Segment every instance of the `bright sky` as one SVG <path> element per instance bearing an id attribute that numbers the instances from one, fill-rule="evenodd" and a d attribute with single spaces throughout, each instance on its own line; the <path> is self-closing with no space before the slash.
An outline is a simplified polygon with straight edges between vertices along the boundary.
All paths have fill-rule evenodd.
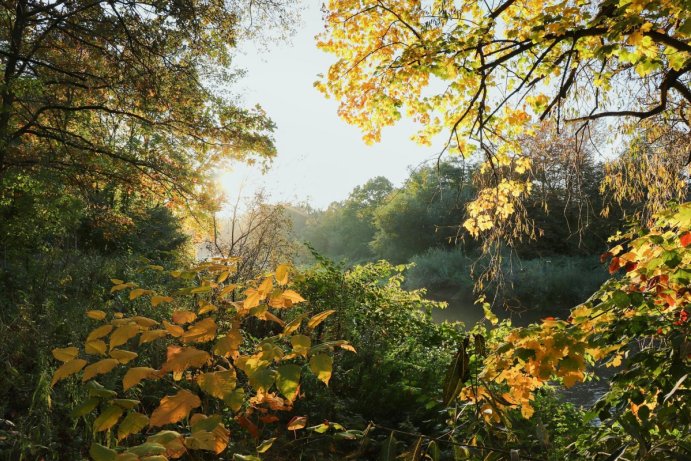
<path id="1" fill-rule="evenodd" d="M 222 174 L 220 178 L 231 201 L 243 183 L 242 194 L 247 195 L 262 187 L 269 192 L 271 202 L 308 200 L 313 207 L 322 208 L 334 201 L 344 199 L 354 187 L 376 176 L 385 176 L 398 185 L 408 176 L 408 170 L 435 155 L 436 150 L 415 145 L 410 139 L 413 129 L 412 123 L 404 123 L 384 131 L 381 143 L 369 147 L 362 142 L 359 130 L 347 124 L 336 115 L 337 106 L 335 101 L 324 98 L 313 86 L 318 74 L 325 73 L 333 57 L 317 49 L 314 38 L 323 28 L 318 0 L 307 0 L 303 17 L 303 23 L 290 43 L 281 43 L 262 52 L 250 43 L 242 47 L 243 55 L 236 60 L 237 65 L 247 70 L 246 76 L 240 83 L 238 90 L 247 105 L 260 104 L 277 125 L 275 135 L 278 155 L 267 175 L 261 175 L 259 168 L 237 165 L 233 171 Z"/>

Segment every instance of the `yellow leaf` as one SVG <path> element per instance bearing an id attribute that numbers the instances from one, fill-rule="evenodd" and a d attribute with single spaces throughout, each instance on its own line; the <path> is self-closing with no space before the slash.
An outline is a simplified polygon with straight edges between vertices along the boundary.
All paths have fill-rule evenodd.
<path id="1" fill-rule="evenodd" d="M 182 335 L 181 339 L 184 343 L 195 342 L 206 342 L 215 339 L 217 326 L 213 318 L 206 318 L 190 326 L 186 332 Z"/>
<path id="2" fill-rule="evenodd" d="M 56 370 L 54 374 L 51 382 L 51 386 L 53 386 L 59 381 L 80 371 L 87 363 L 87 361 L 82 359 L 74 359 L 65 363 Z"/>
<path id="3" fill-rule="evenodd" d="M 142 380 L 147 379 L 158 379 L 158 371 L 152 368 L 146 367 L 135 367 L 129 369 L 126 373 L 123 378 L 123 390 L 126 391 L 135 386 L 139 384 Z"/>
<path id="4" fill-rule="evenodd" d="M 146 415 L 136 412 L 134 412 L 127 415 L 123 421 L 119 424 L 117 439 L 121 440 L 132 434 L 136 433 L 140 431 L 148 425 L 149 419 Z"/>
<path id="5" fill-rule="evenodd" d="M 151 342 L 159 338 L 166 336 L 168 333 L 168 331 L 158 329 L 160 330 L 153 330 L 142 332 L 139 342 L 140 345 Z"/>
<path id="6" fill-rule="evenodd" d="M 321 353 L 322 354 L 317 354 L 311 357 L 309 363 L 310 368 L 317 378 L 323 382 L 328 385 L 332 372 L 333 359 L 330 355 Z"/>
<path id="7" fill-rule="evenodd" d="M 207 352 L 191 347 L 183 347 L 172 345 L 168 347 L 167 356 L 167 360 L 162 367 L 162 371 L 180 373 L 191 367 L 198 368 L 207 363 L 211 357 Z"/>
<path id="8" fill-rule="evenodd" d="M 202 315 L 208 312 L 213 312 L 217 310 L 218 308 L 214 305 L 210 303 L 206 302 L 204 303 L 203 303 L 198 311 L 198 315 Z"/>
<path id="9" fill-rule="evenodd" d="M 193 312 L 184 310 L 186 311 L 177 311 L 173 312 L 172 317 L 173 322 L 177 324 L 181 325 L 192 322 L 196 319 L 196 314 Z"/>
<path id="10" fill-rule="evenodd" d="M 110 372 L 113 368 L 119 364 L 119 360 L 112 358 L 107 358 L 91 364 L 84 369 L 84 373 L 82 377 L 82 382 L 85 382 L 94 377 L 98 375 L 103 374 Z"/>
<path id="11" fill-rule="evenodd" d="M 161 399 L 159 407 L 154 410 L 151 416 L 149 424 L 150 427 L 161 426 L 178 422 L 186 418 L 192 409 L 201 406 L 201 401 L 198 396 L 186 390 L 182 390 L 173 396 L 167 396 Z"/>
<path id="12" fill-rule="evenodd" d="M 245 293 L 247 297 L 243 302 L 243 309 L 250 309 L 255 307 L 259 305 L 261 298 L 261 296 L 259 292 L 253 289 L 248 289 Z"/>
<path id="13" fill-rule="evenodd" d="M 85 344 L 85 353 L 92 355 L 103 355 L 106 353 L 107 347 L 106 343 L 99 339 L 90 341 Z"/>
<path id="14" fill-rule="evenodd" d="M 276 282 L 281 286 L 285 286 L 288 282 L 289 265 L 285 264 L 281 264 L 276 268 L 275 275 Z"/>
<path id="15" fill-rule="evenodd" d="M 169 296 L 166 296 L 156 295 L 151 297 L 151 304 L 153 307 L 157 307 L 160 303 L 166 302 L 168 303 L 173 302 L 173 298 Z"/>
<path id="16" fill-rule="evenodd" d="M 162 322 L 165 329 L 174 337 L 180 337 L 184 333 L 184 329 L 181 327 L 177 325 L 172 324 L 164 320 L 163 322 Z"/>
<path id="17" fill-rule="evenodd" d="M 326 319 L 328 317 L 337 311 L 333 310 L 328 310 L 323 312 L 322 312 L 314 316 L 309 320 L 307 325 L 309 329 L 313 329 Z"/>
<path id="18" fill-rule="evenodd" d="M 99 310 L 90 310 L 86 312 L 86 316 L 89 318 L 96 320 L 101 320 L 105 319 L 106 315 L 107 314 L 103 311 Z"/>
<path id="19" fill-rule="evenodd" d="M 128 363 L 132 360 L 138 356 L 138 354 L 134 352 L 124 350 L 116 349 L 112 349 L 109 354 L 112 358 L 117 359 L 119 363 L 124 364 Z"/>
<path id="20" fill-rule="evenodd" d="M 110 350 L 116 347 L 124 344 L 130 339 L 137 335 L 140 331 L 140 327 L 135 323 L 129 323 L 116 328 L 114 332 L 110 335 Z"/>
<path id="21" fill-rule="evenodd" d="M 226 334 L 226 336 L 219 338 L 213 349 L 214 354 L 226 357 L 232 356 L 237 353 L 241 344 L 243 340 L 242 335 L 239 329 L 233 329 Z"/>
<path id="22" fill-rule="evenodd" d="M 143 289 L 139 288 L 138 288 L 131 290 L 129 294 L 129 300 L 134 300 L 150 291 L 148 290 Z"/>
<path id="23" fill-rule="evenodd" d="M 135 322 L 141 327 L 147 329 L 153 326 L 158 325 L 158 322 L 154 320 L 147 317 L 139 316 L 135 316 L 130 319 Z"/>
<path id="24" fill-rule="evenodd" d="M 118 421 L 124 412 L 124 410 L 120 407 L 115 405 L 111 405 L 104 410 L 95 420 L 93 425 L 95 432 L 100 432 L 105 431 L 113 427 Z"/>
<path id="25" fill-rule="evenodd" d="M 93 340 L 101 338 L 107 335 L 113 330 L 113 326 L 111 325 L 104 325 L 102 326 L 97 328 L 92 331 L 87 337 L 86 342 L 89 342 Z"/>
<path id="26" fill-rule="evenodd" d="M 234 390 L 236 386 L 236 376 L 234 370 L 226 371 L 211 372 L 202 374 L 197 377 L 197 382 L 200 388 L 206 393 L 221 400 L 225 398 L 225 396 Z"/>
<path id="27" fill-rule="evenodd" d="M 292 290 L 287 290 L 282 293 L 283 297 L 289 300 L 293 303 L 299 303 L 305 301 L 305 299 L 301 297 L 298 293 Z"/>
<path id="28" fill-rule="evenodd" d="M 305 356 L 308 354 L 311 346 L 311 341 L 310 337 L 303 335 L 295 335 L 290 338 L 291 344 L 295 353 Z"/>
<path id="29" fill-rule="evenodd" d="M 293 430 L 293 431 L 302 429 L 306 426 L 307 422 L 307 417 L 303 416 L 295 416 L 288 422 L 287 429 L 289 430 Z"/>
<path id="30" fill-rule="evenodd" d="M 74 347 L 68 347 L 66 348 L 56 348 L 51 351 L 54 358 L 62 362 L 66 362 L 70 361 L 76 357 L 79 352 L 78 348 Z"/>
<path id="31" fill-rule="evenodd" d="M 270 277 L 266 277 L 262 282 L 257 289 L 258 292 L 262 300 L 263 299 L 273 290 L 273 281 Z"/>

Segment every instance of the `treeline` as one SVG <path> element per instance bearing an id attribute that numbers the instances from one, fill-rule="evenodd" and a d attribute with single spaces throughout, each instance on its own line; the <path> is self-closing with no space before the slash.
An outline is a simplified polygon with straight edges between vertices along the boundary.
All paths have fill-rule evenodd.
<path id="1" fill-rule="evenodd" d="M 467 204 L 476 197 L 479 166 L 471 162 L 446 158 L 443 162 L 414 169 L 399 188 L 383 177 L 376 177 L 353 189 L 346 199 L 333 203 L 321 211 L 305 206 L 286 206 L 292 221 L 295 240 L 309 244 L 320 254 L 349 266 L 381 260 L 396 264 L 415 263 L 408 270 L 407 287 L 412 288 L 428 288 L 432 293 L 454 289 L 472 290 L 473 276 L 478 276 L 489 263 L 478 242 L 461 225 L 465 218 Z M 581 159 L 577 174 L 569 171 L 565 162 L 554 161 L 538 165 L 534 172 L 534 190 L 523 211 L 529 219 L 530 232 L 500 249 L 505 278 L 501 292 L 503 301 L 512 307 L 564 307 L 580 301 L 607 277 L 597 258 L 607 249 L 607 239 L 622 223 L 624 208 L 619 206 L 610 208 L 608 198 L 599 191 L 606 166 L 587 157 Z M 310 256 L 306 252 L 301 261 L 310 262 Z"/>

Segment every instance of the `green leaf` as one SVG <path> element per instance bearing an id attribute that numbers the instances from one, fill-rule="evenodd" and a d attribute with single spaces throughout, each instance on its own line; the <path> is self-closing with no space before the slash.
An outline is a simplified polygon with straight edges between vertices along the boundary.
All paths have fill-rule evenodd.
<path id="1" fill-rule="evenodd" d="M 328 385 L 332 372 L 333 360 L 331 356 L 327 354 L 321 353 L 311 357 L 309 363 L 310 368 L 317 378 L 323 382 Z"/>
<path id="2" fill-rule="evenodd" d="M 130 435 L 138 432 L 142 430 L 148 423 L 149 419 L 146 415 L 136 412 L 127 415 L 121 423 L 118 428 L 118 434 L 117 436 L 118 440 L 122 440 Z"/>
<path id="3" fill-rule="evenodd" d="M 289 364 L 287 365 L 282 365 L 277 367 L 277 371 L 276 384 L 280 392 L 288 399 L 292 401 L 294 400 L 298 390 L 301 372 L 301 366 L 293 364 Z"/>
<path id="4" fill-rule="evenodd" d="M 98 432 L 104 431 L 109 429 L 115 425 L 124 412 L 122 408 L 116 405 L 111 405 L 104 410 L 96 419 L 93 424 L 94 430 Z"/>
<path id="5" fill-rule="evenodd" d="M 89 454 L 94 461 L 115 461 L 117 455 L 116 451 L 108 448 L 97 443 L 92 443 L 89 450 Z"/>
<path id="6" fill-rule="evenodd" d="M 270 449 L 276 439 L 275 437 L 262 441 L 261 443 L 257 448 L 257 452 L 260 453 L 264 453 Z"/>
<path id="7" fill-rule="evenodd" d="M 397 453 L 396 446 L 396 440 L 392 431 L 390 435 L 384 443 L 380 452 L 379 459 L 381 461 L 395 461 Z"/>

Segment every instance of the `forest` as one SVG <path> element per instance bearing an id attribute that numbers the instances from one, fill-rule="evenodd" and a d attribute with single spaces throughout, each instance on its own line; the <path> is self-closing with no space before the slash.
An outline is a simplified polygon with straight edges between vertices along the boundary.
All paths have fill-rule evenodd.
<path id="1" fill-rule="evenodd" d="M 594 461 L 691 460 L 691 338 L 691 6 L 684 0 L 208 0 L 2 0 L 0 10 L 0 460 L 164 461 L 169 460 Z M 361 150 L 386 143 L 389 134 L 434 153 L 397 176 L 401 162 L 389 156 L 390 176 L 359 161 L 351 170 L 318 170 L 280 142 L 283 130 L 263 104 L 280 104 L 317 136 L 327 123 L 308 118 L 312 92 L 329 104 L 318 116 L 355 129 Z M 268 93 L 243 94 L 250 46 L 283 51 L 305 35 L 325 66 L 306 83 L 303 108 L 269 100 Z M 311 178 L 325 176 L 332 185 L 353 185 L 346 197 L 320 190 L 330 203 L 274 197 L 286 184 L 241 193 L 231 172 L 242 167 L 269 176 L 287 156 L 295 156 L 287 175 L 306 191 Z M 272 85 L 291 93 L 289 68 L 284 75 L 271 75 Z M 341 155 L 336 138 L 319 149 Z M 306 33 L 314 12 L 318 34 Z M 311 66 L 310 55 L 290 66 Z"/>

